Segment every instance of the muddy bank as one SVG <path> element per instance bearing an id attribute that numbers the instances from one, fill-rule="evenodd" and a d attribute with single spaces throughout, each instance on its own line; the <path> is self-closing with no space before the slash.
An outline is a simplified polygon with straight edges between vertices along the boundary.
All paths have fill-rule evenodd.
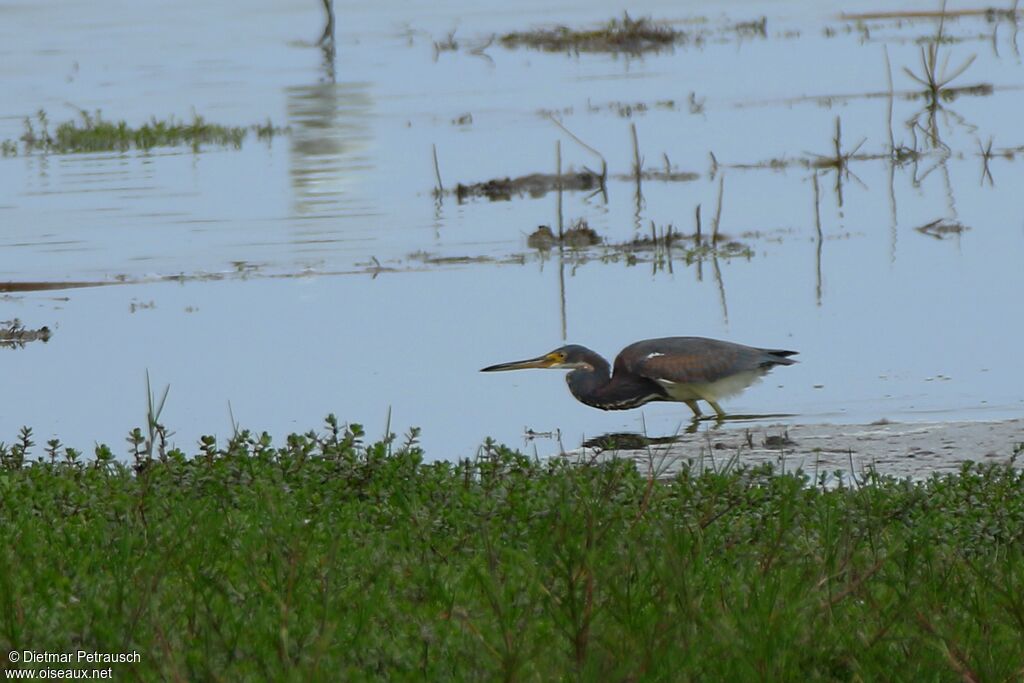
<path id="1" fill-rule="evenodd" d="M 1024 442 L 1024 419 L 996 422 L 894 423 L 855 425 L 786 425 L 712 428 L 689 434 L 681 434 L 669 443 L 656 443 L 646 447 L 612 449 L 588 448 L 574 454 L 600 460 L 615 457 L 627 457 L 636 460 L 641 471 L 653 471 L 662 477 L 672 477 L 686 461 L 702 467 L 722 468 L 731 464 L 756 465 L 768 463 L 786 471 L 801 469 L 810 474 L 827 474 L 830 482 L 837 482 L 836 471 L 848 482 L 853 474 L 859 479 L 872 468 L 881 474 L 918 479 L 937 473 L 956 472 L 963 462 L 1009 463 Z"/>

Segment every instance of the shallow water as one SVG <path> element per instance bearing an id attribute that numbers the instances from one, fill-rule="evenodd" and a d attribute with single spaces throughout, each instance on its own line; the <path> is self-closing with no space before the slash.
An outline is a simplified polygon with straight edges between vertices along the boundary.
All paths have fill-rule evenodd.
<path id="1" fill-rule="evenodd" d="M 878 9 L 864 2 L 829 5 L 803 2 L 710 4 L 651 3 L 633 10 L 706 35 L 704 41 L 650 56 L 550 54 L 485 45 L 490 35 L 559 21 L 582 27 L 619 15 L 620 7 L 602 2 L 486 6 L 462 1 L 412 10 L 403 4 L 339 5 L 334 59 L 313 44 L 323 27 L 319 1 L 234 5 L 30 2 L 0 5 L 0 140 L 19 137 L 24 117 L 43 107 L 54 124 L 77 116 L 76 107 L 139 124 L 153 116 L 189 119 L 194 111 L 219 124 L 288 124 L 291 134 L 233 149 L 0 157 L 0 282 L 100 281 L 111 286 L 0 294 L 0 318 L 54 329 L 51 341 L 0 351 L 7 395 L 0 407 L 0 436 L 9 441 L 22 423 L 76 446 L 120 441 L 131 426 L 144 424 L 146 371 L 156 386 L 172 385 L 163 420 L 189 447 L 200 433 L 230 434 L 232 421 L 277 435 L 314 428 L 328 411 L 382 434 L 389 410 L 393 431 L 421 425 L 428 454 L 441 457 L 469 456 L 485 436 L 547 453 L 558 449 L 557 439 L 523 440 L 524 431 L 556 432 L 568 449 L 587 436 L 623 430 L 672 433 L 689 414 L 685 406 L 661 404 L 621 413 L 597 412 L 573 401 L 556 371 L 481 375 L 484 364 L 533 356 L 571 340 L 610 355 L 637 338 L 696 334 L 800 351 L 800 365 L 780 369 L 725 407 L 737 413 L 793 413 L 792 422 L 991 420 L 1019 416 L 1024 245 L 1020 111 L 1024 110 L 1024 75 L 1012 24 L 972 15 L 946 20 L 949 73 L 974 54 L 974 63 L 950 85 L 991 84 L 991 96 L 961 95 L 934 113 L 937 140 L 929 141 L 926 102 L 900 96 L 919 87 L 902 69 L 921 73 L 919 41 L 936 33 L 934 20 L 844 19 L 839 13 Z M 525 245 L 536 226 L 558 224 L 558 195 L 502 201 L 434 199 L 433 144 L 445 186 L 555 170 L 555 142 L 559 140 L 564 168 L 599 167 L 600 161 L 558 128 L 545 111 L 604 156 L 611 174 L 606 195 L 567 191 L 560 200 L 564 224 L 583 218 L 609 243 L 625 242 L 669 225 L 692 233 L 697 204 L 708 232 L 723 183 L 721 231 L 750 248 L 750 256 L 687 264 L 680 252 L 669 264 L 609 257 L 608 250 L 539 254 Z M 847 173 L 818 171 L 802 166 L 739 168 L 776 159 L 811 160 L 832 154 L 837 116 L 843 152 L 880 156 L 892 142 L 927 152 L 917 163 L 854 157 Z M 698 172 L 694 182 L 642 182 L 639 204 L 632 178 L 632 122 L 645 168 Z M 741 35 L 730 26 L 767 16 L 765 37 Z M 965 230 L 937 238 L 917 229 L 937 220 Z M 434 51 L 454 28 L 458 50 Z M 978 152 L 991 140 L 999 156 L 986 161 Z M 896 96 L 887 98 L 886 50 Z"/>

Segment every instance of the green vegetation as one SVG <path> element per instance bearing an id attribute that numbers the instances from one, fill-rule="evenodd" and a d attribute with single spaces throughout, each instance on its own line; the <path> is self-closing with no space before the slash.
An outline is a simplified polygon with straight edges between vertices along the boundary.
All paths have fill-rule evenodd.
<path id="1" fill-rule="evenodd" d="M 98 110 L 94 115 L 81 110 L 79 120 L 66 121 L 58 125 L 51 134 L 47 113 L 41 109 L 34 118 L 26 117 L 24 123 L 25 130 L 20 140 L 24 154 L 37 152 L 62 154 L 80 152 L 126 151 L 132 149 L 147 150 L 158 147 L 188 146 L 197 151 L 205 145 L 240 147 L 251 131 L 260 139 L 272 139 L 274 135 L 286 132 L 285 128 L 275 127 L 270 121 L 248 127 L 232 127 L 209 123 L 196 114 L 189 124 L 172 119 L 164 120 L 153 119 L 137 128 L 130 127 L 125 121 L 113 122 L 104 120 Z M 18 141 L 8 139 L 0 143 L 0 152 L 4 156 L 18 155 Z"/>
<path id="2" fill-rule="evenodd" d="M 524 47 L 556 52 L 570 51 L 575 52 L 624 52 L 634 54 L 665 49 L 683 38 L 684 34 L 668 25 L 647 18 L 633 19 L 626 13 L 622 19 L 613 19 L 599 29 L 577 30 L 565 26 L 504 34 L 500 39 L 501 43 L 509 48 Z"/>
<path id="3" fill-rule="evenodd" d="M 324 433 L 293 435 L 278 446 L 268 436 L 239 431 L 226 444 L 204 436 L 194 458 L 167 447 L 165 429 L 155 422 L 129 435 L 130 461 L 122 464 L 105 445 L 88 461 L 54 439 L 36 456 L 29 429 L 0 454 L 0 650 L 140 652 L 139 664 L 114 664 L 114 675 L 147 680 L 871 680 L 1012 680 L 1024 673 L 1024 473 L 1007 466 L 965 466 L 959 474 L 915 483 L 873 476 L 864 486 L 829 488 L 802 475 L 775 475 L 768 469 L 685 469 L 673 482 L 648 478 L 630 462 L 578 464 L 536 461 L 488 442 L 471 461 L 425 463 L 413 430 L 403 444 L 392 437 L 364 446 L 359 426 L 342 427 L 330 416 Z"/>

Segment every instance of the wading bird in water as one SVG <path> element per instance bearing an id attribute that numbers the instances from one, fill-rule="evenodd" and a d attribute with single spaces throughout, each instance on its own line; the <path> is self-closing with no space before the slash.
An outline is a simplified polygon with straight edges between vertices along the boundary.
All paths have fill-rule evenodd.
<path id="1" fill-rule="evenodd" d="M 573 396 L 586 405 L 605 410 L 622 410 L 634 408 L 653 401 L 676 401 L 685 403 L 693 411 L 695 420 L 701 416 L 699 399 L 709 404 L 720 420 L 726 416 L 718 401 L 738 394 L 761 378 L 776 365 L 791 365 L 797 361 L 787 358 L 798 353 L 793 351 L 752 347 L 723 341 L 697 337 L 670 337 L 639 341 L 624 348 L 615 359 L 614 368 L 599 354 L 581 345 L 567 345 L 535 358 L 489 366 L 480 371 L 489 372 L 536 368 L 569 369 L 566 381 Z"/>

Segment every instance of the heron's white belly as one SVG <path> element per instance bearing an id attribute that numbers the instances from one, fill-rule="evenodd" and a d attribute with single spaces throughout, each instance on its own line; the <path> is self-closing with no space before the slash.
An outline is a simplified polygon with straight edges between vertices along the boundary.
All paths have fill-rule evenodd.
<path id="1" fill-rule="evenodd" d="M 738 394 L 748 387 L 757 382 L 766 374 L 767 369 L 758 368 L 753 370 L 738 373 L 714 382 L 706 383 L 677 383 L 659 379 L 658 382 L 673 399 L 680 401 L 700 400 L 711 401 L 717 401 Z"/>

